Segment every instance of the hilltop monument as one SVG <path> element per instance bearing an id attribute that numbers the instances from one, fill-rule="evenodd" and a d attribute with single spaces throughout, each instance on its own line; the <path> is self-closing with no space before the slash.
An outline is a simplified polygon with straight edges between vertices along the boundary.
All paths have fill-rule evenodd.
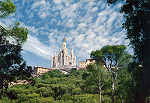
<path id="1" fill-rule="evenodd" d="M 55 52 L 55 55 L 52 56 L 51 61 L 51 66 L 50 68 L 46 68 L 38 66 L 36 66 L 34 67 L 35 75 L 38 76 L 39 76 L 49 71 L 53 70 L 58 69 L 63 73 L 65 74 L 70 73 L 71 70 L 74 69 L 78 70 L 81 69 L 86 69 L 86 67 L 90 64 L 96 63 L 95 62 L 95 60 L 91 59 L 86 59 L 86 61 L 79 61 L 79 66 L 77 66 L 76 59 L 76 55 L 75 57 L 74 52 L 72 48 L 69 54 L 68 51 L 68 49 L 66 45 L 66 38 L 63 39 L 62 47 L 59 52 L 57 56 Z"/>
<path id="2" fill-rule="evenodd" d="M 71 69 L 72 68 L 76 68 L 76 56 L 74 56 L 74 53 L 72 48 L 70 53 L 68 53 L 68 49 L 66 45 L 66 39 L 65 37 L 62 44 L 62 48 L 59 52 L 58 55 L 54 54 L 56 55 L 52 56 L 51 64 L 51 68 L 60 69 L 66 70 L 70 68 Z"/>

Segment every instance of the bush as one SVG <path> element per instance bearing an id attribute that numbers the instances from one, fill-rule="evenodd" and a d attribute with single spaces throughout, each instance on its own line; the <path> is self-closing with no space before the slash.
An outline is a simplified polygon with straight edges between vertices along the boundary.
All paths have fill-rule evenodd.
<path id="1" fill-rule="evenodd" d="M 55 98 L 50 97 L 46 97 L 48 98 L 40 98 L 39 101 L 41 103 L 55 103 L 57 102 L 53 99 Z"/>
<path id="2" fill-rule="evenodd" d="M 69 94 L 65 94 L 62 96 L 62 100 L 66 101 L 71 100 L 72 100 L 72 96 Z"/>
<path id="3" fill-rule="evenodd" d="M 2 97 L 4 98 L 0 99 L 0 103 L 16 103 L 16 100 L 12 100 L 6 97 Z"/>
<path id="4" fill-rule="evenodd" d="M 76 88 L 72 90 L 72 94 L 74 95 L 78 95 L 82 93 L 81 89 L 80 88 Z"/>
<path id="5" fill-rule="evenodd" d="M 41 103 L 39 101 L 40 95 L 35 93 L 31 94 L 27 94 L 29 95 L 21 94 L 20 96 L 17 103 Z"/>
<path id="6" fill-rule="evenodd" d="M 40 94 L 40 96 L 45 97 L 49 97 L 53 95 L 53 92 L 51 88 L 41 87 L 42 88 L 38 88 L 36 91 L 36 93 Z"/>
<path id="7" fill-rule="evenodd" d="M 75 103 L 98 103 L 98 97 L 95 95 L 90 94 L 86 94 L 84 95 L 78 95 L 72 96 L 72 101 Z"/>
<path id="8" fill-rule="evenodd" d="M 13 88 L 15 89 L 9 89 L 7 92 L 8 97 L 11 99 L 17 99 L 18 96 L 16 95 L 20 92 L 19 89 Z"/>

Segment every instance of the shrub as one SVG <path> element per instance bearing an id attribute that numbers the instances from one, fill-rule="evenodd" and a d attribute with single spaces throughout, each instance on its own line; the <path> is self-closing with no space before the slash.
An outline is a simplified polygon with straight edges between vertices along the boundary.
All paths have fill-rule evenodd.
<path id="1" fill-rule="evenodd" d="M 69 94 L 65 94 L 62 96 L 62 100 L 67 101 L 72 99 L 72 96 Z"/>
<path id="2" fill-rule="evenodd" d="M 57 102 L 53 99 L 55 98 L 50 97 L 46 97 L 48 98 L 40 98 L 39 101 L 41 103 L 55 103 Z"/>
<path id="3" fill-rule="evenodd" d="M 51 88 L 41 87 L 42 88 L 38 88 L 36 91 L 36 93 L 40 94 L 40 96 L 45 97 L 49 97 L 53 95 L 53 92 Z"/>
<path id="4" fill-rule="evenodd" d="M 72 94 L 74 95 L 78 95 L 82 93 L 80 92 L 82 92 L 80 88 L 76 88 L 72 90 Z"/>

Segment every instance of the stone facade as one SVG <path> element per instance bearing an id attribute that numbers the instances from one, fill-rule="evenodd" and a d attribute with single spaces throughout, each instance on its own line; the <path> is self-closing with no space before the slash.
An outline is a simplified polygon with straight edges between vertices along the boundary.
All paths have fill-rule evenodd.
<path id="1" fill-rule="evenodd" d="M 80 61 L 79 64 L 79 68 L 77 69 L 86 69 L 86 67 L 90 64 L 94 64 L 95 62 L 95 60 L 93 59 L 86 59 L 86 61 Z"/>
<path id="2" fill-rule="evenodd" d="M 52 56 L 51 64 L 51 68 L 62 69 L 66 68 L 67 66 L 67 68 L 70 67 L 68 68 L 76 67 L 76 56 L 74 56 L 73 49 L 71 51 L 69 55 L 68 50 L 66 46 L 66 39 L 65 37 L 62 45 L 62 48 L 58 54 L 59 55 L 54 54 L 56 55 Z"/>
<path id="3" fill-rule="evenodd" d="M 50 69 L 41 67 L 35 66 L 34 68 L 34 72 L 36 76 L 41 75 L 49 71 L 50 71 Z"/>

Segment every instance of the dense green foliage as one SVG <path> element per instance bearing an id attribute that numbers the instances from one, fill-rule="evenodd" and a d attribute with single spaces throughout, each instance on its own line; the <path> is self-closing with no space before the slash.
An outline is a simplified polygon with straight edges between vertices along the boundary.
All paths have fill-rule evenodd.
<path id="1" fill-rule="evenodd" d="M 2 26 L 0 26 L 0 97 L 1 95 L 0 103 L 99 103 L 133 103 L 136 95 L 134 93 L 137 89 L 141 83 L 134 81 L 140 81 L 141 71 L 138 64 L 143 64 L 143 57 L 142 50 L 144 45 L 144 41 L 148 37 L 142 34 L 148 34 L 148 32 L 144 25 L 148 23 L 148 17 L 145 13 L 148 8 L 147 3 L 143 2 L 139 3 L 140 0 L 126 0 L 126 3 L 122 6 L 122 11 L 125 15 L 126 21 L 123 25 L 127 30 L 127 36 L 135 52 L 135 56 L 139 63 L 135 62 L 131 63 L 130 61 L 131 59 L 129 54 L 125 51 L 126 47 L 122 45 L 111 46 L 109 45 L 105 46 L 100 50 L 93 51 L 90 56 L 97 61 L 97 64 L 89 65 L 86 70 L 74 70 L 69 74 L 63 74 L 58 70 L 54 70 L 44 74 L 38 78 L 36 77 L 28 84 L 10 86 L 9 83 L 18 79 L 28 79 L 31 75 L 32 69 L 31 67 L 27 67 L 25 62 L 21 56 L 21 45 L 25 42 L 27 38 L 28 30 L 19 26 L 19 23 L 16 23 L 15 26 L 9 28 L 5 28 Z M 14 4 L 9 0 L 0 1 L 0 17 L 5 17 L 9 15 L 14 12 L 16 8 Z M 118 0 L 107 0 L 112 3 Z M 14 41 L 10 44 L 9 40 Z M 143 20 L 147 20 L 146 22 Z"/>
<path id="2" fill-rule="evenodd" d="M 115 3 L 124 1 L 124 2 L 121 8 L 121 11 L 124 15 L 125 21 L 123 24 L 123 29 L 124 27 L 127 31 L 126 37 L 130 40 L 130 44 L 134 50 L 135 62 L 134 61 L 132 65 L 131 63 L 132 69 L 131 71 L 134 75 L 134 77 L 136 81 L 137 86 L 134 91 L 137 92 L 134 94 L 136 94 L 135 96 L 137 100 L 137 102 L 142 101 L 140 102 L 144 102 L 145 97 L 150 95 L 149 89 L 150 91 L 150 79 L 149 81 L 150 73 L 150 68 L 149 70 L 150 64 L 150 49 L 147 48 L 149 48 L 150 40 L 150 28 L 149 30 L 150 24 L 150 0 L 108 0 L 108 3 L 111 4 L 115 4 Z"/>
<path id="3" fill-rule="evenodd" d="M 26 66 L 26 64 L 21 55 L 22 45 L 27 39 L 28 30 L 25 28 L 19 26 L 19 23 L 16 23 L 13 27 L 7 28 L 9 27 L 4 27 L 0 25 L 0 98 L 3 94 L 3 93 L 7 91 L 9 84 L 9 83 L 18 79 L 28 78 L 31 77 L 31 72 L 32 68 Z M 15 12 L 15 5 L 10 1 L 12 0 L 3 0 L 5 1 L 0 1 L 0 17 L 5 17 Z"/>
<path id="4" fill-rule="evenodd" d="M 112 97 L 112 103 L 116 102 L 115 101 L 115 94 L 118 93 L 120 93 L 116 90 L 117 88 L 118 76 L 120 72 L 121 72 L 123 68 L 128 68 L 128 64 L 131 63 L 131 55 L 127 53 L 126 48 L 124 45 L 107 45 L 105 46 L 99 50 L 93 51 L 91 53 L 91 58 L 95 59 L 97 64 L 98 64 L 105 67 L 106 71 L 108 72 L 111 79 L 110 79 L 112 83 L 111 84 L 113 85 L 110 85 L 112 92 L 111 91 Z M 100 82 L 102 78 L 102 76 L 98 81 Z M 102 75 L 100 74 L 102 73 L 98 73 L 98 76 Z M 128 79 L 128 77 L 125 78 Z M 101 86 L 98 87 L 101 88 Z M 98 70 L 97 72 L 99 72 Z M 94 74 L 96 74 L 95 72 Z M 126 75 L 128 75 L 127 73 Z M 133 85 L 132 87 L 134 87 Z M 131 78 L 130 79 L 131 81 Z M 106 79 L 105 80 L 106 82 Z"/>
<path id="5" fill-rule="evenodd" d="M 123 13 L 125 18 L 125 23 L 124 21 L 123 26 L 127 31 L 127 37 L 130 41 L 130 43 L 134 50 L 135 55 L 138 59 L 141 64 L 143 63 L 143 51 L 144 41 L 147 37 L 145 36 L 147 32 L 148 35 L 148 33 L 147 29 L 146 24 L 150 24 L 148 23 L 150 16 L 147 14 L 150 14 L 150 13 L 149 9 L 150 10 L 149 6 L 150 2 L 149 0 L 124 0 L 124 4 L 123 4 L 121 8 L 121 12 Z M 108 0 L 108 3 L 113 3 L 113 4 L 117 2 L 122 2 L 123 0 Z"/>
<path id="6" fill-rule="evenodd" d="M 131 60 L 131 56 L 128 52 L 127 54 L 126 47 L 123 45 L 107 45 L 105 46 L 99 50 L 93 51 L 91 53 L 91 58 L 95 59 L 97 62 L 102 63 L 104 64 L 107 69 L 109 69 L 107 68 L 109 65 L 109 68 L 113 67 L 120 67 L 128 65 L 129 62 L 130 64 Z"/>
<path id="7" fill-rule="evenodd" d="M 2 17 L 2 18 L 7 16 L 10 15 L 10 14 L 15 12 L 16 8 L 16 6 L 10 1 L 12 0 L 2 0 L 4 1 L 0 1 L 0 17 Z"/>
<path id="8" fill-rule="evenodd" d="M 104 47 L 100 50 L 96 50 L 96 52 L 93 51 L 91 54 L 94 59 L 97 55 L 97 58 L 102 58 L 100 59 L 96 59 L 97 62 L 88 66 L 87 69 L 83 69 L 76 71 L 78 70 L 72 69 L 72 70 L 70 74 L 63 74 L 58 70 L 52 70 L 39 77 L 35 77 L 28 84 L 9 86 L 9 88 L 7 84 L 8 91 L 4 91 L 2 96 L 0 102 L 17 103 L 108 103 L 112 102 L 112 95 L 113 97 L 113 103 L 133 103 L 134 99 L 133 98 L 133 93 L 131 90 L 135 85 L 133 78 L 132 80 L 133 75 L 127 70 L 128 66 L 123 66 L 119 65 L 120 71 L 115 72 L 115 80 L 113 77 L 114 77 L 114 72 L 111 72 L 113 71 L 107 69 L 103 64 L 108 62 L 109 59 L 115 60 L 118 61 L 126 59 L 125 60 L 124 64 L 129 64 L 129 59 L 126 52 L 125 51 L 125 47 L 121 45 L 121 46 L 116 45 L 118 46 L 106 46 Z M 24 79 L 26 77 L 31 77 L 30 72 L 31 74 L 33 68 L 29 67 L 27 69 L 23 69 L 25 68 L 25 63 L 21 64 L 23 65 L 16 66 L 18 65 L 12 67 L 12 71 L 7 73 L 8 77 L 8 78 L 12 77 L 11 80 L 6 81 L 7 79 L 3 79 L 7 82 L 5 83 L 11 82 L 11 81 L 16 79 L 16 77 L 20 79 Z M 19 53 L 21 51 L 17 50 L 19 52 L 15 53 L 14 52 L 16 58 L 16 54 L 20 57 Z M 115 89 L 112 89 L 112 84 L 115 84 Z M 104 57 L 108 59 L 107 61 L 104 61 Z M 20 61 L 16 63 L 22 62 L 22 60 L 18 59 L 20 60 Z M 109 69 L 112 69 L 111 65 Z M 118 65 L 113 65 L 117 67 Z"/>
<path id="9" fill-rule="evenodd" d="M 53 70 L 46 73 L 38 78 L 36 76 L 33 80 L 34 84 L 15 85 L 10 87 L 9 87 L 8 91 L 0 101 L 0 103 L 2 102 L 13 103 L 99 103 L 100 98 L 99 97 L 99 86 L 101 86 L 103 87 L 101 89 L 102 103 L 110 103 L 111 101 L 111 81 L 110 74 L 106 72 L 106 70 L 98 65 L 94 64 L 95 65 L 91 65 L 85 70 L 77 70 L 79 71 L 74 70 L 69 74 L 63 74 L 58 70 Z M 118 77 L 117 88 L 116 87 L 117 93 L 116 95 L 115 93 L 115 103 L 124 103 L 128 102 L 129 103 L 129 98 L 133 97 L 131 92 L 130 94 L 131 79 L 132 81 L 131 77 L 132 75 L 126 70 L 128 69 L 122 69 Z M 99 78 L 101 83 L 100 85 L 99 84 Z M 99 72 L 96 71 L 98 70 Z"/>

